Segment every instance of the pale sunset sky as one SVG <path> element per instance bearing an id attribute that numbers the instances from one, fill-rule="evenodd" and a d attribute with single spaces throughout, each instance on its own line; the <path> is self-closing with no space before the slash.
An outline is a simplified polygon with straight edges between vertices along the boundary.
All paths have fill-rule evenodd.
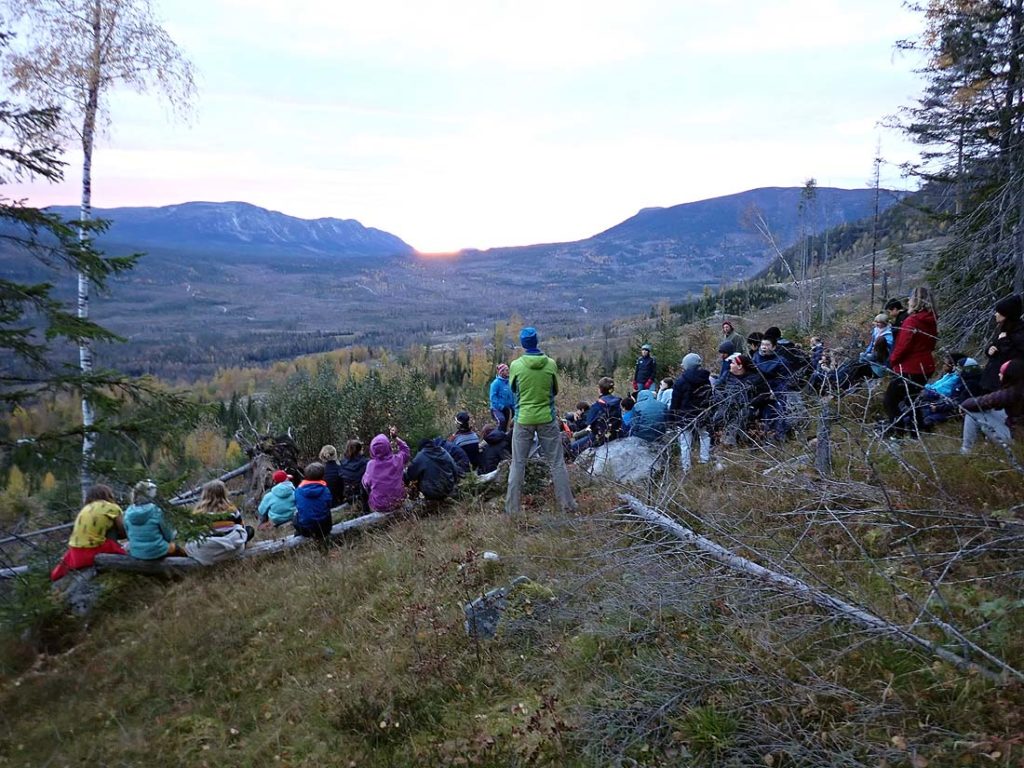
<path id="1" fill-rule="evenodd" d="M 916 147 L 878 123 L 912 102 L 920 88 L 915 57 L 894 52 L 895 41 L 919 34 L 924 20 L 897 0 L 635 0 L 418 2 L 326 0 L 164 0 L 156 4 L 158 17 L 196 67 L 199 93 L 189 122 L 175 121 L 157 97 L 118 93 L 109 102 L 113 124 L 94 156 L 94 205 L 99 207 L 164 205 L 192 200 L 241 200 L 299 217 L 348 217 L 397 235 L 424 252 L 583 239 L 651 206 L 669 206 L 764 186 L 798 186 L 811 176 L 822 186 L 868 187 L 877 143 L 881 142 L 883 186 L 908 187 L 897 166 L 916 155 Z M 80 155 L 69 147 L 67 180 L 61 185 L 21 185 L 3 192 L 38 205 L 77 203 Z"/>

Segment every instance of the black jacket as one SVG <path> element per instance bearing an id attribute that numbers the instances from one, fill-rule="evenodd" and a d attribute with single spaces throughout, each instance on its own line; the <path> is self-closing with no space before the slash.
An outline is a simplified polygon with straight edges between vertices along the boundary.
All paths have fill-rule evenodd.
<path id="1" fill-rule="evenodd" d="M 672 397 L 669 412 L 671 422 L 678 426 L 684 426 L 706 413 L 710 406 L 712 389 L 710 382 L 710 374 L 708 370 L 698 367 L 685 370 L 673 383 Z"/>
<path id="2" fill-rule="evenodd" d="M 405 475 L 409 482 L 418 482 L 420 491 L 427 499 L 438 501 L 448 497 L 454 490 L 457 483 L 457 468 L 451 456 L 443 448 L 430 443 L 421 449 L 406 470 Z"/>
<path id="3" fill-rule="evenodd" d="M 324 463 L 324 479 L 331 493 L 332 499 L 332 506 L 337 506 L 342 504 L 345 500 L 344 484 L 339 463 L 335 460 L 331 460 Z"/>
<path id="4" fill-rule="evenodd" d="M 1024 359 L 1024 323 L 1019 321 L 1015 322 L 1007 319 L 997 333 L 996 338 L 992 339 L 986 347 L 986 356 L 990 346 L 995 346 L 998 350 L 996 354 L 988 356 L 988 360 L 982 374 L 981 385 L 984 392 L 994 392 L 1000 388 L 999 369 L 1006 361 L 1014 359 Z M 1007 332 L 1004 338 L 997 338 L 1002 331 Z"/>
<path id="5" fill-rule="evenodd" d="M 511 434 L 495 428 L 484 438 L 485 444 L 480 455 L 480 461 L 478 472 L 485 474 L 495 470 L 501 461 L 511 458 Z"/>

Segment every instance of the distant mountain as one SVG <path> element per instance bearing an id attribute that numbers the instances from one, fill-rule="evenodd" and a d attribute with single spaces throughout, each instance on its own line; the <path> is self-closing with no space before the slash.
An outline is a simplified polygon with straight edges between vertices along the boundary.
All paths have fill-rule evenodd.
<path id="1" fill-rule="evenodd" d="M 131 250 L 164 249 L 179 251 L 218 252 L 229 252 L 237 257 L 247 254 L 290 256 L 299 255 L 332 255 L 342 257 L 381 257 L 410 255 L 416 250 L 396 236 L 378 229 L 365 227 L 357 220 L 328 218 L 304 220 L 242 202 L 187 202 L 182 204 L 157 207 L 131 207 L 94 210 L 94 216 L 111 221 L 110 229 L 99 239 L 100 247 L 111 251 L 118 245 Z M 78 210 L 72 207 L 52 207 L 51 210 L 67 218 L 76 218 Z"/>
<path id="2" fill-rule="evenodd" d="M 121 208 L 95 212 L 114 223 L 98 244 L 106 253 L 146 252 L 135 269 L 111 282 L 109 296 L 96 296 L 94 317 L 129 340 L 99 351 L 129 373 L 153 372 L 174 378 L 209 373 L 223 366 L 258 364 L 353 343 L 396 348 L 485 332 L 495 321 L 515 314 L 561 333 L 585 332 L 610 320 L 646 311 L 664 299 L 674 304 L 700 294 L 704 286 L 736 282 L 758 274 L 776 254 L 754 224 L 763 220 L 780 249 L 792 244 L 807 230 L 816 232 L 872 215 L 875 191 L 820 188 L 811 204 L 801 206 L 802 187 L 761 189 L 664 208 L 648 208 L 598 234 L 580 241 L 463 252 L 449 258 L 427 258 L 393 235 L 337 218 L 305 221 L 242 203 L 188 203 L 160 208 Z M 32 263 L 6 248 L 0 237 L 0 270 L 21 277 Z M 901 192 L 881 196 L 883 209 L 901 198 Z M 70 278 L 59 285 L 70 300 L 76 284 Z M 56 209 L 71 218 L 75 209 Z"/>
<path id="3" fill-rule="evenodd" d="M 731 195 L 662 208 L 645 208 L 630 218 L 590 238 L 572 242 L 467 252 L 492 258 L 505 258 L 546 271 L 556 268 L 582 268 L 585 272 L 640 268 L 650 271 L 670 269 L 676 278 L 702 279 L 710 283 L 739 280 L 758 272 L 775 254 L 756 224 L 762 220 L 781 249 L 795 242 L 805 227 L 814 233 L 871 216 L 876 192 L 871 189 L 818 188 L 814 199 L 802 206 L 803 187 L 755 189 Z M 886 192 L 879 204 L 883 209 L 899 200 L 902 192 Z"/>

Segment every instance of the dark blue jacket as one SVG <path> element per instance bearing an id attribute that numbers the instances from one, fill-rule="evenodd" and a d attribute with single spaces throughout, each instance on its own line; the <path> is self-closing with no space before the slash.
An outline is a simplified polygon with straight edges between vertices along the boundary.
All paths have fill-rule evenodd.
<path id="1" fill-rule="evenodd" d="M 405 472 L 407 482 L 418 482 L 420 492 L 428 499 L 438 501 L 447 497 L 454 491 L 458 477 L 458 470 L 451 456 L 440 446 L 431 443 L 421 448 Z"/>
<path id="2" fill-rule="evenodd" d="M 501 461 L 511 457 L 511 435 L 499 429 L 493 429 L 484 439 L 485 444 L 480 456 L 479 472 L 485 474 L 495 470 Z"/>
<path id="3" fill-rule="evenodd" d="M 710 371 L 702 368 L 696 367 L 685 370 L 675 381 L 673 385 L 673 394 L 670 406 L 670 418 L 675 425 L 685 426 L 701 415 L 705 415 L 711 403 Z"/>
<path id="4" fill-rule="evenodd" d="M 296 519 L 296 525 L 308 528 L 331 518 L 332 498 L 331 492 L 325 482 L 304 480 L 295 491 Z"/>

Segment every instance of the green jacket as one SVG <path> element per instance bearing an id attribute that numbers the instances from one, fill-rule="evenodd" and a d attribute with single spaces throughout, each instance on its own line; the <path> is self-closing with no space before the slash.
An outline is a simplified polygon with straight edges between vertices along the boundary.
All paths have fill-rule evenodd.
<path id="1" fill-rule="evenodd" d="M 510 363 L 510 385 L 516 401 L 516 422 L 525 425 L 548 424 L 556 418 L 554 398 L 558 391 L 557 376 L 557 365 L 555 360 L 543 354 L 538 355 L 524 354 Z"/>

